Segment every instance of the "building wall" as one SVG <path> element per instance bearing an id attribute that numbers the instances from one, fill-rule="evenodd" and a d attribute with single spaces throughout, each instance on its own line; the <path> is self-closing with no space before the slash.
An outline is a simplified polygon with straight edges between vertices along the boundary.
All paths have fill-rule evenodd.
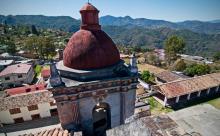
<path id="1" fill-rule="evenodd" d="M 113 128 L 120 125 L 124 123 L 124 120 L 134 114 L 135 97 L 136 91 L 134 90 L 130 90 L 127 92 L 122 92 L 124 93 L 125 103 L 122 104 L 121 101 L 122 96 L 120 92 L 116 93 L 109 94 L 101 101 L 108 104 L 109 104 L 111 113 L 111 128 Z M 93 123 L 93 117 L 92 113 L 93 109 L 98 102 L 97 100 L 92 97 L 88 97 L 90 98 L 84 98 L 79 100 L 79 106 L 81 123 L 86 130 L 92 132 L 93 130 L 92 121 Z M 123 108 L 125 109 L 124 113 L 122 112 Z"/>
<path id="2" fill-rule="evenodd" d="M 20 113 L 12 114 L 8 111 L 10 110 L 0 111 L 0 123 L 7 124 L 11 124 L 15 123 L 14 120 L 14 119 L 19 118 L 23 118 L 24 121 L 32 120 L 31 114 L 32 115 L 39 114 L 40 116 L 40 118 L 50 117 L 51 116 L 50 111 L 52 109 L 56 109 L 57 107 L 56 105 L 50 106 L 50 103 L 39 103 L 38 105 L 37 103 L 38 108 L 39 109 L 30 111 L 29 112 L 28 107 L 20 107 L 20 111 L 21 111 Z"/>

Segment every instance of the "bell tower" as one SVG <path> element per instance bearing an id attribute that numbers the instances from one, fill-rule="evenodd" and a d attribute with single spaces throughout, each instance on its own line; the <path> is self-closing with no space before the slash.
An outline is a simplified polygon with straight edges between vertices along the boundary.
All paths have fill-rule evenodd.
<path id="1" fill-rule="evenodd" d="M 51 91 L 56 102 L 60 123 L 63 128 L 73 132 L 78 131 L 82 131 L 85 136 L 99 135 L 101 136 L 105 134 L 106 130 L 110 129 L 125 123 L 125 120 L 134 114 L 136 95 L 136 89 L 138 81 L 138 77 L 136 71 L 132 71 L 136 66 L 136 59 L 132 60 L 131 68 L 121 60 L 119 52 L 116 46 L 110 37 L 100 28 L 98 15 L 99 11 L 92 5 L 90 3 L 86 3 L 80 11 L 82 17 L 81 28 L 80 30 L 73 34 L 64 50 L 63 56 L 63 60 L 60 60 L 58 63 L 50 65 L 52 70 L 51 77 L 49 81 L 50 85 L 49 91 Z"/>
<path id="2" fill-rule="evenodd" d="M 101 26 L 99 24 L 99 18 L 98 13 L 99 15 L 99 10 L 91 4 L 89 3 L 87 3 L 80 11 L 82 21 L 81 19 L 81 29 L 90 30 L 101 30 Z"/>

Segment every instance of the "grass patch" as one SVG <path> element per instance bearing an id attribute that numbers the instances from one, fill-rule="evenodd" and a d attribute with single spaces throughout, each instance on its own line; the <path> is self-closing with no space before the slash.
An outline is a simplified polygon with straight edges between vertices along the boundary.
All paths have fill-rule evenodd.
<path id="1" fill-rule="evenodd" d="M 41 72 L 42 67 L 40 65 L 36 65 L 34 70 L 36 74 L 36 76 L 39 76 Z"/>
<path id="2" fill-rule="evenodd" d="M 220 98 L 216 98 L 218 99 L 214 99 L 207 102 L 209 104 L 215 107 L 215 108 L 220 109 Z"/>
<path id="3" fill-rule="evenodd" d="M 148 98 L 147 99 L 150 105 L 151 114 L 154 115 L 158 115 L 162 113 L 166 113 L 174 111 L 170 108 L 165 107 L 154 99 L 153 97 L 150 97 Z"/>

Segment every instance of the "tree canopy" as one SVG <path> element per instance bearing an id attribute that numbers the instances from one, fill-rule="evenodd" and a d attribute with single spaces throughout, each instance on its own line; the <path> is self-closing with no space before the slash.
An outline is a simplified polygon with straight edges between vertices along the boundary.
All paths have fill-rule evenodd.
<path id="1" fill-rule="evenodd" d="M 168 66 L 169 65 L 175 62 L 176 59 L 177 61 L 178 55 L 176 54 L 182 53 L 185 46 L 185 41 L 181 38 L 177 36 L 174 35 L 174 36 L 169 37 L 165 42 L 165 55 Z"/>
<path id="2" fill-rule="evenodd" d="M 54 44 L 52 38 L 46 37 L 40 37 L 34 36 L 32 37 L 28 37 L 26 40 L 25 45 L 25 49 L 30 52 L 33 52 L 34 53 L 42 59 L 49 59 L 55 56 L 56 54 L 56 49 Z"/>
<path id="3" fill-rule="evenodd" d="M 193 64 L 189 66 L 184 70 L 184 73 L 188 76 L 193 76 L 198 75 L 196 76 L 204 75 L 210 73 L 211 69 L 208 65 L 200 64 Z"/>

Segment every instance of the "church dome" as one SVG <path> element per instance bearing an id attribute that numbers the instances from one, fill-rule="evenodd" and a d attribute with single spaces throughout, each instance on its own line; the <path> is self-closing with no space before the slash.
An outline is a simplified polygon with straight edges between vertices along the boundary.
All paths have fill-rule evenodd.
<path id="1" fill-rule="evenodd" d="M 102 68 L 116 64 L 120 59 L 119 50 L 118 52 L 117 48 L 112 40 L 105 32 L 101 30 L 101 26 L 99 25 L 98 16 L 98 12 L 99 12 L 94 6 L 89 3 L 88 2 L 80 11 L 82 18 L 81 29 L 77 32 L 73 34 L 68 43 L 63 53 L 63 62 L 65 66 L 70 68 L 77 69 L 97 69 Z"/>

